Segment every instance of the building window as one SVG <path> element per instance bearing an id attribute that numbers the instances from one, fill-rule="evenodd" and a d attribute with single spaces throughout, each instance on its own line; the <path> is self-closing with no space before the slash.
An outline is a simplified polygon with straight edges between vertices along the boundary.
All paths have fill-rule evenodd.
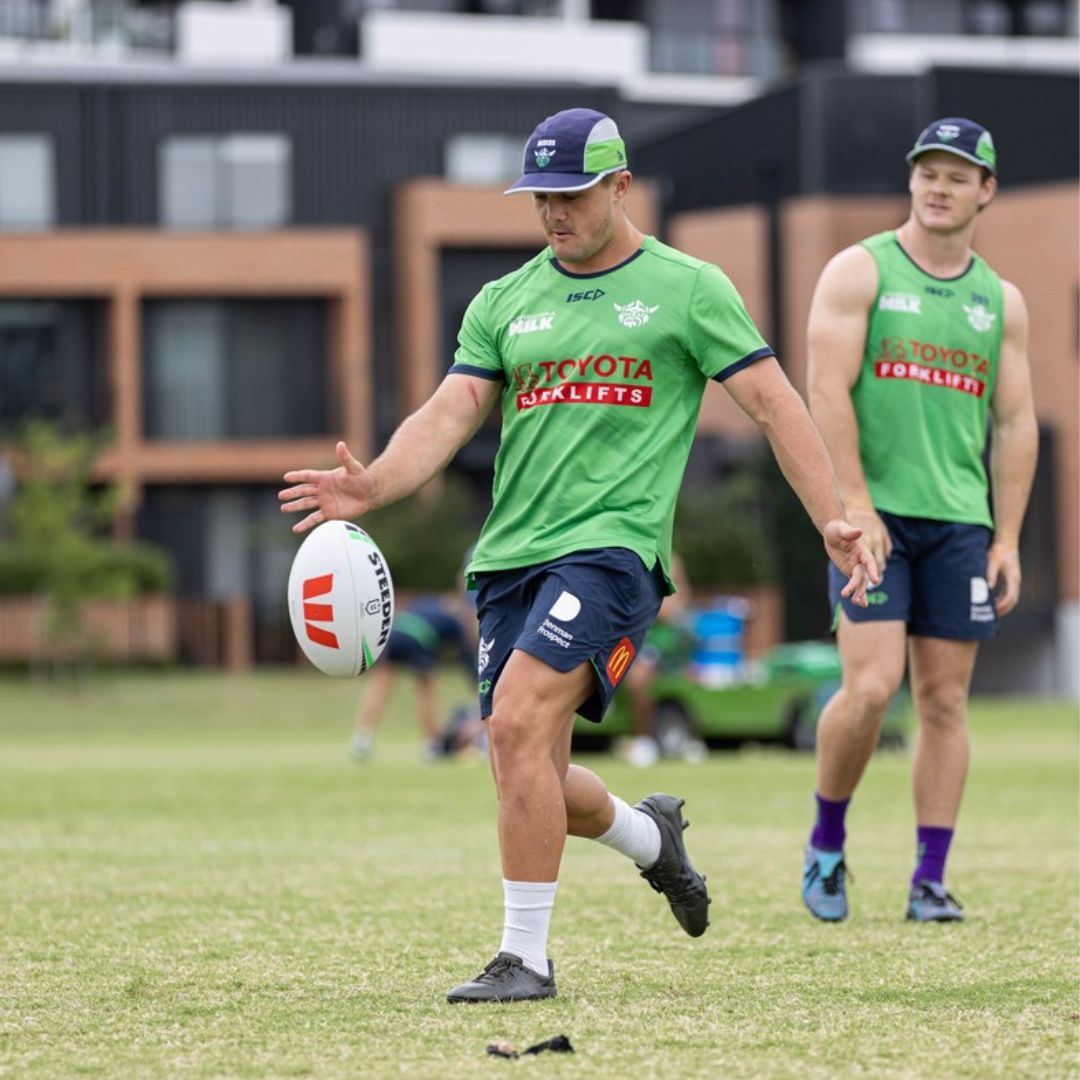
<path id="1" fill-rule="evenodd" d="M 228 300 L 148 300 L 144 310 L 144 423 L 148 438 L 176 440 L 200 440 L 303 437 L 328 433 L 327 387 L 325 345 L 326 304 L 315 300 Z"/>
<path id="2" fill-rule="evenodd" d="M 1065 0 L 856 0 L 852 7 L 852 25 L 857 32 L 959 35 L 964 34 L 999 36 L 1029 35 L 1053 37 L 1076 33 L 1069 25 L 1069 14 L 1076 8 Z"/>
<path id="3" fill-rule="evenodd" d="M 647 0 L 645 19 L 650 31 L 651 68 L 655 71 L 682 74 L 729 76 L 746 76 L 771 79 L 778 74 L 780 65 L 779 0 L 763 3 L 753 3 L 748 0 L 682 0 L 678 3 L 668 3 L 663 0 Z"/>
<path id="4" fill-rule="evenodd" d="M 966 0 L 965 7 L 967 29 L 974 34 L 1052 36 L 1061 36 L 1067 33 L 1067 6 L 1064 0 L 988 0 Z"/>
<path id="5" fill-rule="evenodd" d="M 37 230 L 52 228 L 56 221 L 55 166 L 53 141 L 48 135 L 31 133 L 22 134 L 0 133 L 0 230 Z"/>
<path id="6" fill-rule="evenodd" d="M 523 151 L 528 138 L 525 134 L 517 135 L 474 133 L 459 133 L 448 137 L 445 148 L 444 174 L 447 180 L 456 183 L 477 185 L 500 184 L 517 179 L 521 173 Z"/>
<path id="7" fill-rule="evenodd" d="M 299 542 L 280 512 L 275 486 L 204 485 L 148 486 L 138 512 L 138 536 L 168 549 L 177 569 L 177 591 L 182 599 L 179 625 L 183 661 L 220 664 L 225 649 L 217 604 L 236 595 L 248 597 L 252 606 L 254 659 L 260 663 L 295 661 L 297 653 L 290 626 L 284 585 Z"/>
<path id="8" fill-rule="evenodd" d="M 268 229 L 286 225 L 292 217 L 291 142 L 287 135 L 234 133 L 227 135 L 173 135 L 162 141 L 159 153 L 159 211 L 162 224 L 175 229 Z"/>
<path id="9" fill-rule="evenodd" d="M 966 16 L 967 28 L 970 33 L 983 35 L 1004 36 L 1012 33 L 1013 17 L 1010 5 L 999 0 L 977 0 L 966 5 Z"/>
<path id="10" fill-rule="evenodd" d="M 72 428 L 91 429 L 100 426 L 106 420 L 104 361 L 104 304 L 89 300 L 0 300 L 0 434 L 15 434 L 22 423 L 30 419 L 54 420 Z"/>

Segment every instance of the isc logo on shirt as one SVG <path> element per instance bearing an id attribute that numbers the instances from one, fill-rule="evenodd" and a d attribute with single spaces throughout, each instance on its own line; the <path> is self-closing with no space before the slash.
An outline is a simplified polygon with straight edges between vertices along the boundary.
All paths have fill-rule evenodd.
<path id="1" fill-rule="evenodd" d="M 541 313 L 518 316 L 510 321 L 508 331 L 510 336 L 547 330 L 552 329 L 556 312 L 551 311 Z"/>

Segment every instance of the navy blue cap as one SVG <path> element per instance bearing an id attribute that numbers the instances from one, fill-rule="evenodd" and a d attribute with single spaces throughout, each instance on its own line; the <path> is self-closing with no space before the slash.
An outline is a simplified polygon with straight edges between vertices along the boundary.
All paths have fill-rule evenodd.
<path id="1" fill-rule="evenodd" d="M 600 112 L 584 108 L 572 108 L 557 113 L 541 122 L 529 137 L 523 155 L 522 177 L 505 192 L 569 192 L 585 190 L 607 175 L 628 168 L 624 143 L 613 120 Z"/>
<path id="2" fill-rule="evenodd" d="M 932 150 L 942 150 L 959 156 L 996 174 L 996 151 L 990 132 L 980 124 L 962 117 L 951 117 L 934 121 L 922 131 L 912 149 L 906 156 L 907 162 L 912 162 L 923 153 Z"/>

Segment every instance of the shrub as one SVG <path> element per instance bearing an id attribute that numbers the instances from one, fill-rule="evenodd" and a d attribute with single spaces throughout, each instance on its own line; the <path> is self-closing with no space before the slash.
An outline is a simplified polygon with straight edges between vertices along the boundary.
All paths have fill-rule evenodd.
<path id="1" fill-rule="evenodd" d="M 776 547 L 766 526 L 766 497 L 757 469 L 742 469 L 708 486 L 698 484 L 685 486 L 680 494 L 676 510 L 673 546 L 683 559 L 690 582 L 695 585 L 756 585 L 775 581 L 777 577 Z"/>
<path id="2" fill-rule="evenodd" d="M 43 592 L 48 572 L 46 561 L 41 551 L 10 543 L 0 544 L 0 595 L 12 595 Z"/>
<path id="3" fill-rule="evenodd" d="M 474 515 L 472 500 L 464 483 L 450 475 L 403 501 L 364 516 L 361 523 L 376 541 L 387 559 L 397 588 L 406 590 L 441 591 L 454 589 L 468 549 L 475 541 L 479 531 Z"/>
<path id="4" fill-rule="evenodd" d="M 78 569 L 76 585 L 82 596 L 120 598 L 166 592 L 172 588 L 174 576 L 173 566 L 167 553 L 153 546 L 142 544 L 123 546 L 92 541 L 86 547 Z M 50 569 L 49 557 L 40 551 L 14 543 L 0 544 L 0 595 L 18 595 L 47 591 Z"/>
<path id="5" fill-rule="evenodd" d="M 96 489 L 90 482 L 91 461 L 104 440 L 100 435 L 67 432 L 45 422 L 33 421 L 25 425 L 19 449 L 24 464 L 10 508 L 11 542 L 0 546 L 0 593 L 40 592 L 49 602 L 48 634 L 72 640 L 78 639 L 82 602 L 93 597 L 125 598 L 166 588 L 171 584 L 171 565 L 166 554 L 148 545 L 123 546 L 107 542 L 101 535 L 112 518 L 117 502 L 115 488 Z"/>

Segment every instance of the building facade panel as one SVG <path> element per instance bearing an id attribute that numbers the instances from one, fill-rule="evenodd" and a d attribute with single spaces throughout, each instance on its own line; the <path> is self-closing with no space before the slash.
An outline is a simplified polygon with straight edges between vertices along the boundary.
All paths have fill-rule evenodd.
<path id="1" fill-rule="evenodd" d="M 939 112 L 971 112 L 995 129 L 1006 188 L 980 228 L 978 247 L 1029 296 L 1038 414 L 1051 427 L 1061 593 L 1076 601 L 1077 481 L 1076 184 L 1013 190 L 1015 182 L 1076 173 L 1075 77 L 946 72 L 876 79 L 820 68 L 802 81 L 733 110 L 648 106 L 603 87 L 394 85 L 360 81 L 357 76 L 194 71 L 0 83 L 0 133 L 43 134 L 53 145 L 57 232 L 0 232 L 0 336 L 10 331 L 14 304 L 67 304 L 103 343 L 78 360 L 107 391 L 93 418 L 111 426 L 115 441 L 99 461 L 98 477 L 119 483 L 127 500 L 121 533 L 184 538 L 184 589 L 222 601 L 250 592 L 256 639 L 289 647 L 276 586 L 294 539 L 285 529 L 274 544 L 243 549 L 249 531 L 281 529 L 274 491 L 288 466 L 331 464 L 334 437 L 342 435 L 361 459 L 371 458 L 399 420 L 427 397 L 449 363 L 463 296 L 494 265 L 539 248 L 542 238 L 527 198 L 504 199 L 501 186 L 469 187 L 443 179 L 448 140 L 461 134 L 523 139 L 540 117 L 572 105 L 590 105 L 614 115 L 624 127 L 636 176 L 631 212 L 638 226 L 726 269 L 799 390 L 805 391 L 805 321 L 814 284 L 823 265 L 840 248 L 905 217 L 903 153 L 921 122 Z M 255 304 L 296 330 L 288 309 L 304 310 L 319 326 L 283 351 L 273 375 L 259 364 L 259 348 L 230 348 L 230 318 Z M 173 224 L 212 222 L 218 231 L 162 228 L 169 139 L 206 140 L 202 176 L 233 191 L 180 192 Z M 261 370 L 278 386 L 294 375 L 325 405 L 321 416 L 274 418 L 249 397 Z M 703 406 L 700 431 L 731 448 L 756 437 L 754 427 L 720 387 L 712 387 Z M 194 428 L 161 409 L 174 371 L 206 360 L 221 353 L 201 382 L 186 370 Z M 273 136 L 279 164 L 262 203 L 235 209 L 235 195 L 262 181 L 249 169 L 268 145 L 243 138 Z M 161 333 L 175 351 L 159 362 L 152 313 L 167 308 L 187 327 Z M 495 431 L 485 429 L 472 451 L 476 475 L 488 466 Z M 1067 137 L 1051 138 L 1029 118 L 1043 105 Z M 310 370 L 281 374 L 288 352 L 312 356 Z M 191 519 L 195 533 L 173 532 L 169 524 Z M 287 229 L 245 231 L 281 218 Z M 210 423 L 212 406 L 233 420 Z"/>
<path id="2" fill-rule="evenodd" d="M 316 445 L 331 445 L 335 436 L 347 438 L 361 456 L 370 456 L 374 445 L 371 405 L 369 270 L 366 237 L 354 230 L 328 230 L 233 236 L 218 234 L 165 235 L 158 232 L 69 230 L 34 236 L 0 236 L 0 299 L 39 299 L 98 296 L 107 308 L 106 353 L 112 396 L 105 411 L 115 439 L 101 460 L 98 474 L 121 483 L 133 511 L 144 483 L 167 479 L 212 480 L 225 476 L 274 482 L 283 468 L 298 464 L 297 452 L 311 453 Z M 211 440 L 194 444 L 155 439 L 145 414 L 147 394 L 144 318 L 147 304 L 201 300 L 217 306 L 239 297 L 255 300 L 321 301 L 324 325 L 319 336 L 325 343 L 323 439 L 288 428 L 256 439 L 245 435 L 245 421 L 234 431 L 240 438 L 223 442 Z M 295 378 L 304 379 L 304 365 L 323 367 L 323 358 L 282 355 L 281 362 L 296 364 Z"/>
<path id="3" fill-rule="evenodd" d="M 676 215 L 669 221 L 668 238 L 675 247 L 718 266 L 729 276 L 745 302 L 749 313 L 768 341 L 771 321 L 768 284 L 767 216 L 763 208 L 752 206 L 725 210 L 692 212 Z M 704 396 L 698 429 L 703 434 L 748 438 L 757 435 L 757 427 L 721 386 L 710 386 Z M 780 343 L 773 345 L 780 353 Z"/>
<path id="4" fill-rule="evenodd" d="M 902 197 L 883 196 L 856 198 L 822 196 L 792 200 L 784 205 L 781 212 L 782 250 L 787 257 L 782 272 L 785 335 L 782 347 L 787 374 L 799 391 L 806 395 L 806 324 L 813 292 L 818 278 L 828 261 L 839 251 L 865 237 L 885 229 L 898 227 L 907 218 L 908 200 Z"/>
<path id="5" fill-rule="evenodd" d="M 85 204 L 83 177 L 90 165 L 86 158 L 82 134 L 84 117 L 80 95 L 77 90 L 57 88 L 44 89 L 36 86 L 0 86 L 0 136 L 7 134 L 41 134 L 47 136 L 53 147 L 56 225 L 61 226 L 79 224 L 83 219 Z"/>
<path id="6" fill-rule="evenodd" d="M 56 138 L 62 166 L 61 224 L 156 225 L 159 221 L 159 157 L 163 141 L 170 135 L 218 135 L 232 133 L 279 133 L 287 136 L 293 145 L 295 201 L 293 225 L 381 225 L 390 188 L 404 176 L 442 175 L 446 140 L 459 131 L 489 132 L 524 137 L 541 118 L 562 108 L 583 104 L 619 116 L 615 92 L 599 87 L 419 87 L 309 81 L 288 85 L 251 79 L 236 83 L 98 81 L 82 84 L 0 83 L 0 131 L 44 131 Z M 107 200 L 95 196 L 107 186 L 114 194 Z"/>

